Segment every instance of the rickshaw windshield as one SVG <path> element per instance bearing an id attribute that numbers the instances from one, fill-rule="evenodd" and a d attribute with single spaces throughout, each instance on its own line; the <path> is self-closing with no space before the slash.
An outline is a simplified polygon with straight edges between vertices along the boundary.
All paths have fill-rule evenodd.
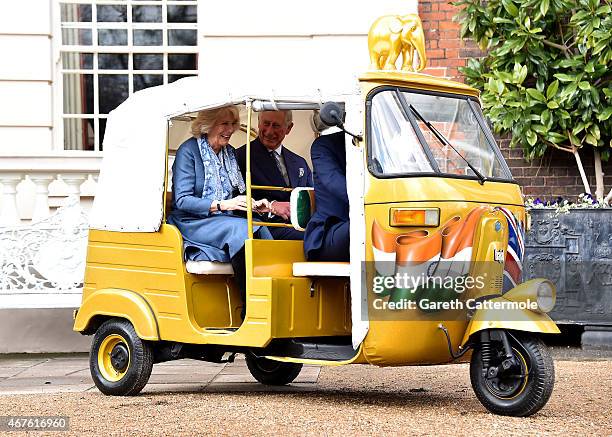
<path id="1" fill-rule="evenodd" d="M 475 174 L 466 161 L 488 179 L 511 180 L 511 175 L 488 130 L 478 104 L 463 96 L 418 93 L 394 88 L 387 88 L 377 93 L 371 98 L 369 130 L 369 168 L 376 176 L 387 177 L 398 177 L 417 174 L 430 173 L 476 178 Z M 424 122 L 430 123 L 456 150 L 446 145 Z"/>

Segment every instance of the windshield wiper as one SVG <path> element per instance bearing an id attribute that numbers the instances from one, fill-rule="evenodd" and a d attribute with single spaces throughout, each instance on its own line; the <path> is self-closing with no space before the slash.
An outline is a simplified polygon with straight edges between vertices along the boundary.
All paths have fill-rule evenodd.
<path id="1" fill-rule="evenodd" d="M 412 104 L 410 104 L 409 107 L 413 114 L 423 122 L 442 144 L 448 146 L 458 154 L 462 159 L 478 178 L 481 185 L 488 179 L 478 171 L 457 149 L 448 141 L 444 135 L 440 132 L 428 121 L 420 114 Z"/>

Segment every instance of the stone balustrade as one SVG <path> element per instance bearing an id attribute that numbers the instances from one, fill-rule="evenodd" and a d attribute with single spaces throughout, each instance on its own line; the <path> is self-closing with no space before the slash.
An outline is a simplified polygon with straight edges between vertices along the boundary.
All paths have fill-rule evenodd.
<path id="1" fill-rule="evenodd" d="M 0 202 L 0 308 L 28 308 L 75 307 L 80 304 L 88 231 L 86 210 L 88 205 L 81 205 L 81 199 L 93 200 L 102 158 L 100 153 L 70 152 L 48 156 L 16 156 L 0 157 L 0 187 L 2 195 Z"/>
<path id="2" fill-rule="evenodd" d="M 52 184 L 56 186 L 51 198 L 58 198 L 72 196 L 80 200 L 81 195 L 85 194 L 89 197 L 93 197 L 98 176 L 102 157 L 100 153 L 74 152 L 43 156 L 16 156 L 0 157 L 0 184 L 2 188 L 2 197 L 0 201 L 0 227 L 14 226 L 42 220 L 50 215 L 50 188 Z M 18 208 L 18 198 L 20 204 L 23 208 Z"/>

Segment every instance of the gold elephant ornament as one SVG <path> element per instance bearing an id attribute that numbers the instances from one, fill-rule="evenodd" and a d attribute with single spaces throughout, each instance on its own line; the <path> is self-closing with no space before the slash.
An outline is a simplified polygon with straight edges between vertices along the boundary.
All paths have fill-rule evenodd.
<path id="1" fill-rule="evenodd" d="M 425 41 L 422 23 L 417 14 L 408 14 L 406 15 L 389 15 L 380 17 L 372 24 L 368 36 L 368 42 L 371 64 L 370 68 L 374 70 L 396 70 L 396 63 L 401 53 L 402 61 L 401 71 L 420 71 L 424 69 L 426 64 Z M 418 67 L 414 69 L 414 58 L 415 50 L 418 55 L 419 62 Z"/>

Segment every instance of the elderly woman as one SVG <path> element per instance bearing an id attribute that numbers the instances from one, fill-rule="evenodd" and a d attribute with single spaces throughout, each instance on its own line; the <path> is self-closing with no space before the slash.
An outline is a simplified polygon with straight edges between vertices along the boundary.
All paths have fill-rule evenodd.
<path id="1" fill-rule="evenodd" d="M 231 136 L 239 126 L 239 114 L 236 107 L 232 106 L 199 112 L 191 127 L 193 137 L 184 142 L 177 151 L 173 167 L 173 194 L 172 209 L 167 222 L 176 226 L 183 236 L 185 260 L 231 262 L 234 270 L 236 281 L 244 300 L 246 293 L 246 280 L 244 250 L 244 243 L 247 238 L 247 220 L 237 213 L 246 210 L 245 184 L 235 158 L 233 148 L 229 143 Z M 257 238 L 272 239 L 269 229 L 263 227 L 254 227 Z M 257 212 L 268 212 L 268 201 L 264 199 L 260 201 L 252 201 Z"/>

